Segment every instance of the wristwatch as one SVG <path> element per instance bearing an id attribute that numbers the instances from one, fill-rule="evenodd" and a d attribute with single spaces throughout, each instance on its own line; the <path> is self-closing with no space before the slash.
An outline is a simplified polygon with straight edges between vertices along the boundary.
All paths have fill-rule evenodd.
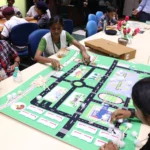
<path id="1" fill-rule="evenodd" d="M 128 118 L 134 118 L 135 116 L 135 110 L 133 109 L 128 110 L 131 112 L 131 116 Z"/>

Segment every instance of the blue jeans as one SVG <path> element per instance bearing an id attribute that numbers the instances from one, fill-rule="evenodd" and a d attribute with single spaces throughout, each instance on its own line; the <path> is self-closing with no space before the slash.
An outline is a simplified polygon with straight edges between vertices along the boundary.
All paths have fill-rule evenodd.
<path id="1" fill-rule="evenodd" d="M 139 18 L 141 22 L 143 22 L 150 21 L 150 14 L 149 14 L 145 12 L 141 12 Z"/>

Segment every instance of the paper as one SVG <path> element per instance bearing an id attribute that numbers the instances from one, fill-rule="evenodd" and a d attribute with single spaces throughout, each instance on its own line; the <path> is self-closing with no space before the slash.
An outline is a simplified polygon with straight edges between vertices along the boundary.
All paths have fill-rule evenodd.
<path id="1" fill-rule="evenodd" d="M 97 130 L 97 128 L 87 125 L 83 123 L 79 122 L 76 127 L 85 131 L 89 132 L 93 134 L 96 134 Z"/>
<path id="2" fill-rule="evenodd" d="M 105 143 L 106 145 L 106 142 L 99 139 L 96 139 L 95 144 L 94 142 L 95 145 L 100 147 L 104 145 Z"/>
<path id="3" fill-rule="evenodd" d="M 34 112 L 39 113 L 37 114 L 42 114 L 46 111 L 44 109 L 31 105 L 30 105 L 26 108 L 33 111 Z"/>
<path id="4" fill-rule="evenodd" d="M 54 129 L 59 125 L 55 123 L 44 118 L 40 118 L 37 122 L 38 122 L 44 125 Z"/>
<path id="5" fill-rule="evenodd" d="M 61 116 L 53 113 L 51 112 L 47 112 L 43 115 L 45 116 L 58 121 L 61 122 L 63 121 L 64 117 Z"/>
<path id="6" fill-rule="evenodd" d="M 93 137 L 89 135 L 88 135 L 76 130 L 72 130 L 74 131 L 70 134 L 73 136 L 88 142 L 91 143 L 93 139 Z"/>
<path id="7" fill-rule="evenodd" d="M 33 120 L 35 120 L 39 117 L 36 115 L 31 113 L 24 110 L 19 113 L 24 116 Z"/>

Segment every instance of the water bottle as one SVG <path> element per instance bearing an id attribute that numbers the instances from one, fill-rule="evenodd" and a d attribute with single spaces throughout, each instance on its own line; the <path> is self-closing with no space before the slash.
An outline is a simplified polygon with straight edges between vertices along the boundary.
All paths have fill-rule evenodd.
<path id="1" fill-rule="evenodd" d="M 103 27 L 103 32 L 105 32 L 107 24 L 107 22 L 108 21 L 104 20 Z"/>
<path id="2" fill-rule="evenodd" d="M 21 82 L 22 80 L 22 76 L 20 71 L 18 67 L 15 67 L 15 69 L 13 73 L 13 76 L 14 82 Z"/>

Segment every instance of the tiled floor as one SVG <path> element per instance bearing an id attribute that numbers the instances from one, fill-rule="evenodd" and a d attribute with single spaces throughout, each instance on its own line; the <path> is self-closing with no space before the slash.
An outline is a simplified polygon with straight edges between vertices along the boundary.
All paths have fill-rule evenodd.
<path id="1" fill-rule="evenodd" d="M 86 32 L 82 29 L 76 28 L 78 29 L 75 28 L 73 33 L 72 34 L 73 37 L 78 41 L 80 41 L 84 39 L 86 34 Z"/>

